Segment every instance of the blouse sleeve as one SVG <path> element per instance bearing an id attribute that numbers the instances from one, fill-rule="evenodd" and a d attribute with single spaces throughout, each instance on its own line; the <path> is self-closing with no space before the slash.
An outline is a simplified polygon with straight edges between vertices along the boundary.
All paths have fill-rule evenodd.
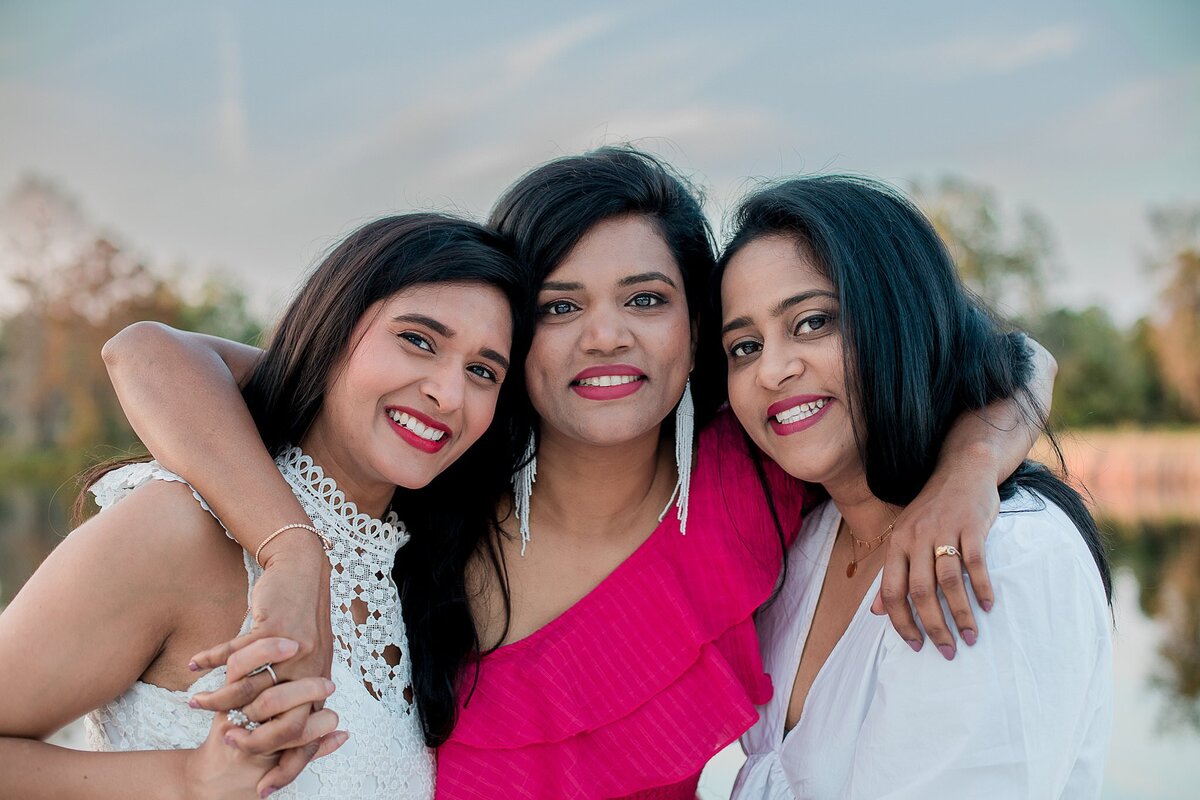
<path id="1" fill-rule="evenodd" d="M 974 648 L 959 644 L 954 661 L 945 661 L 931 644 L 915 654 L 889 626 L 879 659 L 877 691 L 863 726 L 851 774 L 842 796 L 847 800 L 874 798 L 982 797 L 1065 798 L 1098 797 L 1111 722 L 1111 626 L 1097 571 L 1076 530 L 1059 511 L 1003 515 L 996 525 L 1013 528 L 999 541 L 995 560 L 989 546 L 989 559 L 997 600 L 992 613 L 983 613 L 971 598 L 980 636 Z"/>

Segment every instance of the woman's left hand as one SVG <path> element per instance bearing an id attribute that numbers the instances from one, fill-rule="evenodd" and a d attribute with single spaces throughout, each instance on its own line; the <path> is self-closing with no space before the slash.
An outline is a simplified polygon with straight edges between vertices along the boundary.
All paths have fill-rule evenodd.
<path id="1" fill-rule="evenodd" d="M 910 596 L 926 632 L 945 659 L 952 659 L 956 651 L 955 638 L 944 617 L 938 590 L 945 596 L 960 635 L 969 647 L 975 643 L 978 631 L 963 577 L 964 566 L 970 577 L 970 585 L 982 610 L 989 612 L 995 599 L 985 563 L 984 541 L 998 514 L 1000 501 L 993 477 L 970 470 L 938 470 L 913 502 L 898 515 L 887 548 L 881 588 L 872 605 L 872 611 L 878 615 L 887 612 L 894 627 L 915 651 L 920 649 L 924 640 L 908 602 Z M 954 546 L 961 555 L 935 556 L 935 550 L 942 545 Z"/>

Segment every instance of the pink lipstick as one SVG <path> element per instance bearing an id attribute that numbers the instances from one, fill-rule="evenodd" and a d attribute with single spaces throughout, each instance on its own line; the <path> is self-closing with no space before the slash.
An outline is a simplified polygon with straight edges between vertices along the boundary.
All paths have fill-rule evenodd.
<path id="1" fill-rule="evenodd" d="M 570 388 L 585 399 L 601 401 L 619 399 L 633 394 L 641 388 L 647 379 L 645 373 L 633 366 L 624 364 L 614 364 L 588 368 L 577 374 L 571 381 Z"/>

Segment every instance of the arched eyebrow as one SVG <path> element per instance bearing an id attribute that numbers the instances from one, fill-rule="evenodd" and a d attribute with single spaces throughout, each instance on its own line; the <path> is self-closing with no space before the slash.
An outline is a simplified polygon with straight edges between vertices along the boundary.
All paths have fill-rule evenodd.
<path id="1" fill-rule="evenodd" d="M 498 364 L 507 372 L 510 368 L 509 361 L 502 355 L 498 352 L 490 348 L 484 348 L 480 350 L 480 355 L 493 361 Z"/>
<path id="2" fill-rule="evenodd" d="M 452 338 L 456 336 L 456 332 L 441 322 L 428 316 L 419 314 L 403 314 L 393 318 L 394 322 L 421 324 L 446 338 Z M 507 372 L 511 366 L 507 358 L 494 349 L 485 347 L 479 350 L 480 355 L 493 361 L 499 365 Z"/>
<path id="3" fill-rule="evenodd" d="M 393 318 L 393 322 L 410 323 L 414 323 L 422 325 L 447 338 L 451 338 L 455 336 L 456 332 L 437 320 L 428 316 L 419 314 L 402 314 Z"/>
<path id="4" fill-rule="evenodd" d="M 810 290 L 784 299 L 771 308 L 769 313 L 771 317 L 779 317 L 790 308 L 816 297 L 825 297 L 836 301 L 836 294 L 825 290 Z M 753 322 L 749 316 L 742 316 L 729 321 L 721 329 L 721 337 L 734 330 L 752 326 Z"/>
<path id="5" fill-rule="evenodd" d="M 657 271 L 651 271 L 622 277 L 618 282 L 618 286 L 623 287 L 644 283 L 658 281 L 664 282 L 673 288 L 678 288 L 674 280 L 664 273 Z M 579 291 L 585 288 L 584 283 L 546 280 L 538 291 Z"/>
<path id="6" fill-rule="evenodd" d="M 657 271 L 650 271 L 633 275 L 627 276 L 619 280 L 618 285 L 624 287 L 644 283 L 658 281 L 664 282 L 673 288 L 678 288 L 673 280 L 667 274 Z"/>

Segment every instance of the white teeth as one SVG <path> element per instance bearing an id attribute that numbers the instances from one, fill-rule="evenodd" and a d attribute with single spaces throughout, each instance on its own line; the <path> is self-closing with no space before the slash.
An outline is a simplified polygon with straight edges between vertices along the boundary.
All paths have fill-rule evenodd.
<path id="1" fill-rule="evenodd" d="M 775 415 L 775 419 L 781 424 L 790 424 L 805 419 L 814 415 L 827 404 L 827 399 L 823 398 L 818 400 L 801 404 L 785 410 Z"/>
<path id="2" fill-rule="evenodd" d="M 431 427 L 426 426 L 418 420 L 411 417 L 407 414 L 393 409 L 388 412 L 389 417 L 399 425 L 404 427 L 420 437 L 433 442 L 440 441 L 445 435 L 444 431 Z"/>
<path id="3" fill-rule="evenodd" d="M 583 386 L 599 386 L 604 387 L 627 384 L 635 382 L 640 379 L 640 376 L 624 375 L 615 375 L 613 376 L 599 376 L 591 378 L 580 379 L 577 384 Z"/>

